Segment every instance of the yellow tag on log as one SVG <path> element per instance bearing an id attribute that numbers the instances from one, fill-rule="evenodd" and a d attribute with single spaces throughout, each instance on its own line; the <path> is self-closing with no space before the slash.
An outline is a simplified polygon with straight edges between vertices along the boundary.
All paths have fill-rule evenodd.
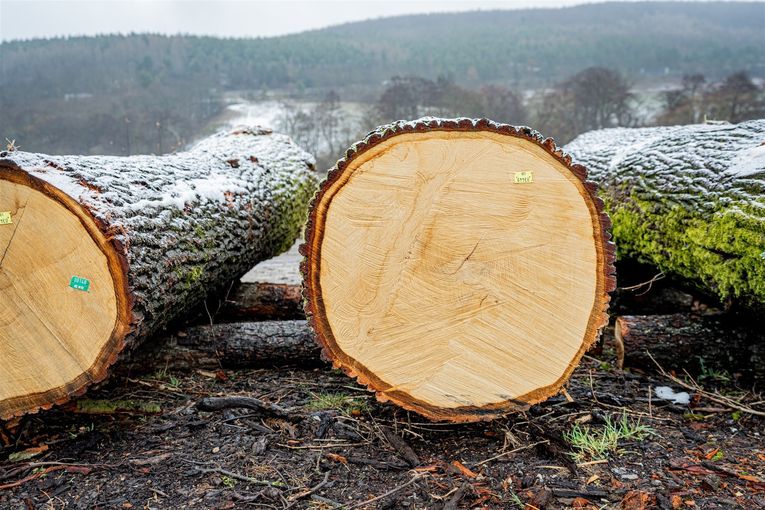
<path id="1" fill-rule="evenodd" d="M 10 211 L 0 211 L 0 225 L 12 224 L 12 216 Z"/>
<path id="2" fill-rule="evenodd" d="M 514 172 L 514 183 L 518 184 L 531 183 L 533 182 L 533 173 L 530 171 L 524 171 L 520 172 Z"/>

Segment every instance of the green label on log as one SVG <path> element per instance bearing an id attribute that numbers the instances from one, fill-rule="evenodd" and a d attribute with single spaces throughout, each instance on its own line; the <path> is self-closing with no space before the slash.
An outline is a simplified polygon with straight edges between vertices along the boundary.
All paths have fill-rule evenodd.
<path id="1" fill-rule="evenodd" d="M 533 183 L 533 173 L 530 171 L 525 171 L 521 172 L 514 172 L 514 183 L 520 184 L 527 183 Z"/>
<path id="2" fill-rule="evenodd" d="M 69 285 L 73 289 L 87 292 L 89 290 L 90 282 L 88 279 L 76 276 L 72 276 Z"/>
<path id="3" fill-rule="evenodd" d="M 0 211 L 0 225 L 12 224 L 12 219 L 11 212 L 9 211 Z"/>

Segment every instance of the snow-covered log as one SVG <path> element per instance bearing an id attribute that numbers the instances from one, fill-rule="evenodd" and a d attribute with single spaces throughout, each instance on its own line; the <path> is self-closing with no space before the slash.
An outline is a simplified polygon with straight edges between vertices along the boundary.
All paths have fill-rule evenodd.
<path id="1" fill-rule="evenodd" d="M 587 166 L 592 179 L 601 186 L 607 209 L 614 223 L 613 232 L 619 255 L 652 264 L 664 271 L 681 277 L 723 300 L 759 308 L 765 305 L 765 144 L 765 120 L 753 120 L 736 125 L 716 124 L 629 129 L 620 128 L 584 133 L 565 148 L 577 161 Z"/>
<path id="2" fill-rule="evenodd" d="M 201 303 L 209 293 L 218 293 L 254 265 L 291 247 L 306 217 L 307 205 L 316 188 L 311 156 L 297 147 L 288 137 L 259 128 L 242 128 L 210 137 L 186 153 L 164 156 L 107 157 L 52 156 L 14 151 L 0 152 L 0 415 L 0 419 L 29 412 L 64 401 L 103 378 L 122 350 L 131 348 Z"/>

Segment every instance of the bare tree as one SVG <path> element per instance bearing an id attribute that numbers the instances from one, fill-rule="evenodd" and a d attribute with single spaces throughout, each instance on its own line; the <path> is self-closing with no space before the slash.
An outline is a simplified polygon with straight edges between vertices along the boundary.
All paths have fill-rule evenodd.
<path id="1" fill-rule="evenodd" d="M 528 113 L 520 96 L 509 89 L 499 86 L 491 85 L 482 88 L 480 92 L 483 100 L 485 116 L 497 121 L 518 125 L 522 125 L 528 123 Z"/>
<path id="2" fill-rule="evenodd" d="M 711 116 L 721 120 L 727 120 L 733 123 L 760 117 L 765 113 L 765 107 L 762 96 L 763 91 L 754 83 L 746 71 L 740 71 L 729 76 L 717 87 L 710 91 L 708 95 L 709 111 Z"/>
<path id="3" fill-rule="evenodd" d="M 329 153 L 334 154 L 340 149 L 339 144 L 339 137 L 342 120 L 342 114 L 339 94 L 335 90 L 331 90 L 315 108 L 313 112 L 314 121 L 320 135 Z"/>
<path id="4" fill-rule="evenodd" d="M 707 84 L 703 76 L 698 74 L 684 77 L 680 88 L 664 92 L 664 109 L 657 119 L 657 124 L 678 124 L 697 123 L 706 118 L 729 121 L 735 123 L 765 116 L 765 102 L 763 98 L 764 91 L 756 85 L 745 71 L 738 71 L 717 84 Z"/>
<path id="5" fill-rule="evenodd" d="M 666 91 L 662 94 L 662 99 L 664 104 L 662 112 L 657 119 L 657 124 L 678 124 L 699 123 L 703 118 L 703 114 L 705 107 L 705 99 L 704 101 L 706 78 L 701 74 L 683 75 L 683 77 L 680 88 Z"/>
<path id="6" fill-rule="evenodd" d="M 566 143 L 578 134 L 592 130 L 618 126 L 631 126 L 637 123 L 634 114 L 634 96 L 627 81 L 617 72 L 606 68 L 591 67 L 576 74 L 558 85 L 554 89 L 543 96 L 536 115 L 536 123 L 544 132 L 554 134 L 560 143 Z"/>

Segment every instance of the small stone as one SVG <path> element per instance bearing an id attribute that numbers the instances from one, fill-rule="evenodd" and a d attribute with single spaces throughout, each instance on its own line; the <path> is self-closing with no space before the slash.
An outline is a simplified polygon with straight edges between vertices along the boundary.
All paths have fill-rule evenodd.
<path id="1" fill-rule="evenodd" d="M 624 480 L 636 480 L 640 477 L 636 473 L 632 472 L 627 469 L 623 467 L 612 468 L 612 472 Z"/>
<path id="2" fill-rule="evenodd" d="M 704 477 L 701 484 L 704 489 L 710 491 L 717 491 L 720 487 L 721 480 L 717 475 L 711 474 Z"/>

